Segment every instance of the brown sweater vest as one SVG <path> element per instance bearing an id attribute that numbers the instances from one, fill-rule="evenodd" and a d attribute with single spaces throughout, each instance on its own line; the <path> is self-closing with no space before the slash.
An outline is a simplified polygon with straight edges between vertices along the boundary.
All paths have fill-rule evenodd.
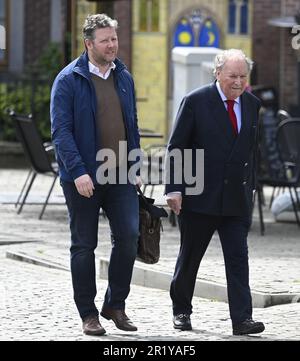
<path id="1" fill-rule="evenodd" d="M 115 152 L 116 158 L 116 167 L 120 166 L 124 161 L 125 154 L 122 154 L 119 160 L 119 141 L 126 141 L 126 134 L 123 117 L 120 101 L 116 90 L 114 84 L 113 72 L 112 70 L 109 76 L 106 80 L 92 74 L 91 75 L 92 81 L 94 85 L 96 93 L 97 102 L 96 125 L 98 139 L 101 149 L 105 149 L 106 148 L 111 149 Z M 112 165 L 108 167 L 112 169 Z"/>

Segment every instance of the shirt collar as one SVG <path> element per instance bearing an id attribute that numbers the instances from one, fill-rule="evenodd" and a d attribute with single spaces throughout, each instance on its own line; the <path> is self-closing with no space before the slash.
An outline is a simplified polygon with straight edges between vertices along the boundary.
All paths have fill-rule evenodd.
<path id="1" fill-rule="evenodd" d="M 221 97 L 223 102 L 226 102 L 227 98 L 223 92 L 220 86 L 220 84 L 217 80 L 216 85 L 217 89 Z M 240 102 L 240 97 L 236 97 L 238 98 L 234 99 L 235 102 L 239 104 Z"/>
<path id="2" fill-rule="evenodd" d="M 94 74 L 101 77 L 106 79 L 109 75 L 111 70 L 114 70 L 116 67 L 116 65 L 113 61 L 111 64 L 108 70 L 105 74 L 102 74 L 99 70 L 99 68 L 89 61 L 88 63 L 89 67 L 89 71 Z"/>

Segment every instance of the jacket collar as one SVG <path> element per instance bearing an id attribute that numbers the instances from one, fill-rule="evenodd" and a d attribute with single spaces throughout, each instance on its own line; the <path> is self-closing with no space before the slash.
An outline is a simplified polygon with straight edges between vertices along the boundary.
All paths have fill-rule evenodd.
<path id="1" fill-rule="evenodd" d="M 242 142 L 243 142 L 249 133 L 251 125 L 251 120 L 249 117 L 249 113 L 247 110 L 249 106 L 249 103 L 247 95 L 245 92 L 240 96 L 241 106 L 241 129 L 239 135 L 236 137 L 233 132 L 229 119 L 228 113 L 224 105 L 224 103 L 219 93 L 215 82 L 209 86 L 209 101 L 212 112 L 213 118 L 220 130 L 225 136 L 226 141 L 232 146 L 234 145 L 233 150 Z"/>
<path id="2" fill-rule="evenodd" d="M 90 78 L 89 66 L 88 65 L 89 60 L 88 55 L 86 51 L 85 50 L 77 60 L 74 67 L 73 71 L 87 78 Z M 116 64 L 115 72 L 119 73 L 125 69 L 127 69 L 126 68 L 125 64 L 119 59 L 117 57 L 114 61 L 115 66 Z"/>

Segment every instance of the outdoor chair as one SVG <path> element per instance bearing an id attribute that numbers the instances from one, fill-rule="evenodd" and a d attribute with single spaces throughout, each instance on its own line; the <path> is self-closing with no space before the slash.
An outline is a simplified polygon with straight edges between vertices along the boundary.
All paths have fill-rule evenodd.
<path id="1" fill-rule="evenodd" d="M 297 189 L 300 185 L 300 118 L 288 118 L 279 124 L 273 146 L 277 153 L 273 152 L 273 157 L 262 157 L 263 152 L 260 150 L 260 160 L 264 165 L 264 172 L 258 172 L 258 205 L 260 222 L 261 234 L 263 235 L 265 230 L 263 216 L 262 191 L 264 186 L 287 188 L 289 192 L 297 224 L 300 228 L 300 221 L 298 211 L 300 208 L 300 203 Z M 260 147 L 264 147 L 263 141 Z M 274 157 L 275 153 L 278 157 Z"/>
<path id="2" fill-rule="evenodd" d="M 58 175 L 58 164 L 52 159 L 51 154 L 54 150 L 52 145 L 49 143 L 43 143 L 41 137 L 34 121 L 31 115 L 28 116 L 17 114 L 12 111 L 11 110 L 10 115 L 15 125 L 17 135 L 22 145 L 25 154 L 31 166 L 29 173 L 18 198 L 17 205 L 20 204 L 17 213 L 20 214 L 22 210 L 35 179 L 38 174 L 53 177 L 51 185 L 39 216 L 39 219 L 42 219 L 45 209 L 47 205 Z M 21 198 L 24 192 L 24 195 L 22 199 Z"/>
<path id="3" fill-rule="evenodd" d="M 152 197 L 154 192 L 155 187 L 164 184 L 163 174 L 164 168 L 166 149 L 166 145 L 162 144 L 152 144 L 144 149 L 142 167 L 142 176 L 143 184 L 142 189 L 143 193 L 147 193 L 147 196 Z M 173 211 L 170 211 L 169 216 L 169 220 L 172 225 L 176 227 L 177 221 L 177 217 Z"/>
<path id="4" fill-rule="evenodd" d="M 279 109 L 276 114 L 276 118 L 277 122 L 276 127 L 278 127 L 281 122 L 291 117 L 291 116 L 288 112 L 283 109 Z M 284 189 L 286 188 L 274 187 L 272 193 L 269 204 L 269 208 L 270 210 L 275 196 L 278 196 L 280 193 L 281 191 L 282 193 L 286 190 Z"/>
<path id="5" fill-rule="evenodd" d="M 24 192 L 27 188 L 25 187 L 27 186 L 30 179 L 31 179 L 32 173 L 33 172 L 32 168 L 30 168 L 25 181 L 17 199 L 15 203 L 15 208 L 16 208 L 20 205 L 23 194 L 24 196 Z M 43 143 L 43 147 L 44 146 L 46 151 L 49 152 L 53 152 L 53 156 L 54 154 L 54 150 L 53 146 L 51 142 L 47 142 Z"/>
<path id="6" fill-rule="evenodd" d="M 277 118 L 278 124 L 282 121 L 283 121 L 291 117 L 291 115 L 286 111 L 282 109 L 279 109 L 277 112 L 276 116 Z"/>
<path id="7" fill-rule="evenodd" d="M 149 196 L 152 197 L 154 191 L 154 187 L 158 185 L 163 185 L 163 176 L 164 160 L 165 156 L 166 146 L 161 144 L 154 144 L 144 149 L 143 159 L 142 166 L 143 191 L 144 194 L 148 188 L 150 188 L 150 192 Z"/>

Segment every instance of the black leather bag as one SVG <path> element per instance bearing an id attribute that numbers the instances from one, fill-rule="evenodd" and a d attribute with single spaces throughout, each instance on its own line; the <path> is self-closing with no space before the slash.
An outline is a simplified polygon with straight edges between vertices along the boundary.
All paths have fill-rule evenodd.
<path id="1" fill-rule="evenodd" d="M 145 197 L 139 187 L 137 185 L 137 190 L 139 194 L 139 231 L 140 233 L 138 243 L 137 260 L 149 264 L 153 264 L 158 262 L 160 255 L 160 233 L 162 229 L 161 217 L 167 217 L 168 213 L 162 208 L 154 205 L 154 199 Z"/>

